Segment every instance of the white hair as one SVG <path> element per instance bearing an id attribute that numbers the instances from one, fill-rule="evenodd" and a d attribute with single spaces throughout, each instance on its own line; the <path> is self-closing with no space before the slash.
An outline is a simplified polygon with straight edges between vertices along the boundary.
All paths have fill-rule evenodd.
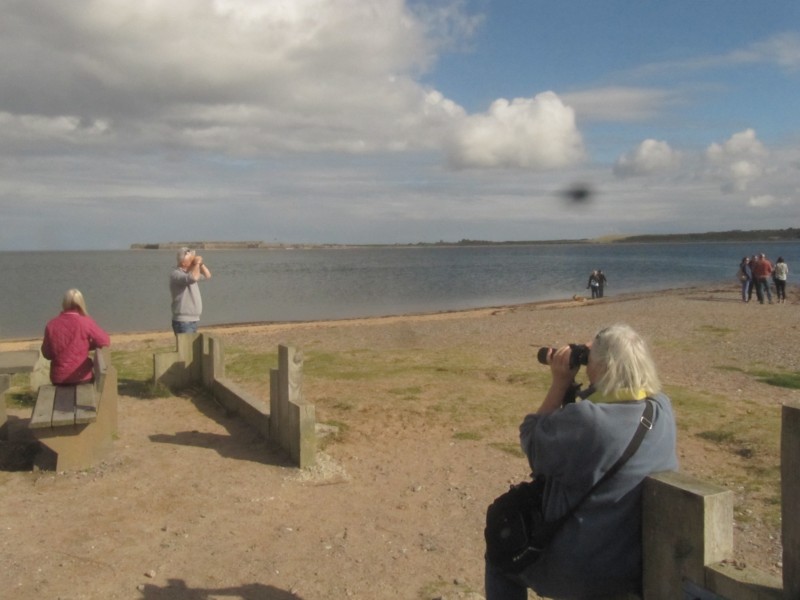
<path id="1" fill-rule="evenodd" d="M 621 389 L 643 390 L 648 394 L 654 394 L 661 391 L 661 384 L 648 346 L 644 339 L 628 325 L 617 324 L 606 328 L 597 333 L 592 343 L 590 354 L 603 373 L 596 385 L 601 394 L 612 396 Z"/>
<path id="2" fill-rule="evenodd" d="M 177 264 L 180 266 L 187 255 L 194 255 L 195 251 L 187 247 L 183 247 L 178 250 L 177 255 Z"/>

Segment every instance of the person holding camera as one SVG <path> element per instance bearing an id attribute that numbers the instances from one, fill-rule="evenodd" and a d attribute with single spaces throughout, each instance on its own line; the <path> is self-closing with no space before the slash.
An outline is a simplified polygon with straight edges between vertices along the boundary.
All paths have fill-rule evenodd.
<path id="1" fill-rule="evenodd" d="M 576 507 L 535 562 L 513 576 L 486 562 L 486 600 L 526 600 L 528 587 L 545 597 L 558 599 L 621 598 L 642 593 L 641 491 L 644 479 L 652 473 L 677 469 L 675 421 L 669 399 L 663 394 L 651 353 L 641 336 L 627 325 L 614 325 L 599 331 L 589 344 L 542 350 L 542 360 L 550 365 L 552 382 L 538 411 L 525 417 L 520 427 L 520 442 L 534 475 L 547 478 L 541 506 L 546 522 L 556 521 Z M 590 384 L 585 393 L 577 393 L 576 375 L 583 364 Z M 643 424 L 645 428 L 640 443 L 626 460 L 619 459 L 631 449 L 633 436 Z M 600 481 L 609 469 L 614 474 Z"/>
<path id="2" fill-rule="evenodd" d="M 194 250 L 184 247 L 177 252 L 177 266 L 170 274 L 170 290 L 172 298 L 172 327 L 175 334 L 197 332 L 197 327 L 202 311 L 202 300 L 198 283 L 201 280 L 207 280 L 211 278 L 211 272 L 205 264 L 202 257 L 196 254 Z"/>

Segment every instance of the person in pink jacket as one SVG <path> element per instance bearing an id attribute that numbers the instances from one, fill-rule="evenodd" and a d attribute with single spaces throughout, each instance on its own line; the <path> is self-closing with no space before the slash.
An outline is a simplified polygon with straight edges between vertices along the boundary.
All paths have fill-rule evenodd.
<path id="1" fill-rule="evenodd" d="M 65 293 L 62 303 L 62 311 L 59 316 L 49 321 L 46 326 L 41 350 L 43 356 L 51 361 L 50 378 L 54 385 L 70 385 L 93 381 L 93 362 L 89 355 L 90 350 L 110 345 L 110 337 L 88 314 L 82 293 L 76 289 L 70 289 Z"/>

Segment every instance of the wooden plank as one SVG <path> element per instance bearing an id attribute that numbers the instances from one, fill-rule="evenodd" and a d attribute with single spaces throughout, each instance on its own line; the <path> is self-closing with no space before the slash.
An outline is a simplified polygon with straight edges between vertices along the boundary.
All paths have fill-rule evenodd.
<path id="1" fill-rule="evenodd" d="M 52 415 L 56 388 L 52 385 L 44 385 L 40 386 L 29 427 L 33 429 L 40 428 L 47 428 L 51 427 L 52 419 Z"/>
<path id="2" fill-rule="evenodd" d="M 97 419 L 97 395 L 93 384 L 86 384 L 76 385 L 75 400 L 75 424 L 81 424 L 93 422 Z"/>
<path id="3" fill-rule="evenodd" d="M 52 426 L 55 427 L 75 424 L 75 392 L 76 386 L 56 386 L 56 391 L 53 409 Z"/>

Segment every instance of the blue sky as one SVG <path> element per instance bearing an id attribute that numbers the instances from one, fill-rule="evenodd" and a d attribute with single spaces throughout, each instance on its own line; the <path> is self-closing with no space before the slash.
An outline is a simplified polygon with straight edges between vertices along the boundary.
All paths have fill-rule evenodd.
<path id="1" fill-rule="evenodd" d="M 0 0 L 0 46 L 5 60 L 0 65 L 0 250 L 126 248 L 130 243 L 189 240 L 255 240 L 290 243 L 405 243 L 478 239 L 502 241 L 589 238 L 633 234 L 797 227 L 800 208 L 800 6 L 795 0 L 554 1 L 518 0 L 172 0 L 168 3 L 88 0 Z M 565 201 L 562 192 L 576 185 L 587 186 L 594 194 L 582 204 Z"/>

